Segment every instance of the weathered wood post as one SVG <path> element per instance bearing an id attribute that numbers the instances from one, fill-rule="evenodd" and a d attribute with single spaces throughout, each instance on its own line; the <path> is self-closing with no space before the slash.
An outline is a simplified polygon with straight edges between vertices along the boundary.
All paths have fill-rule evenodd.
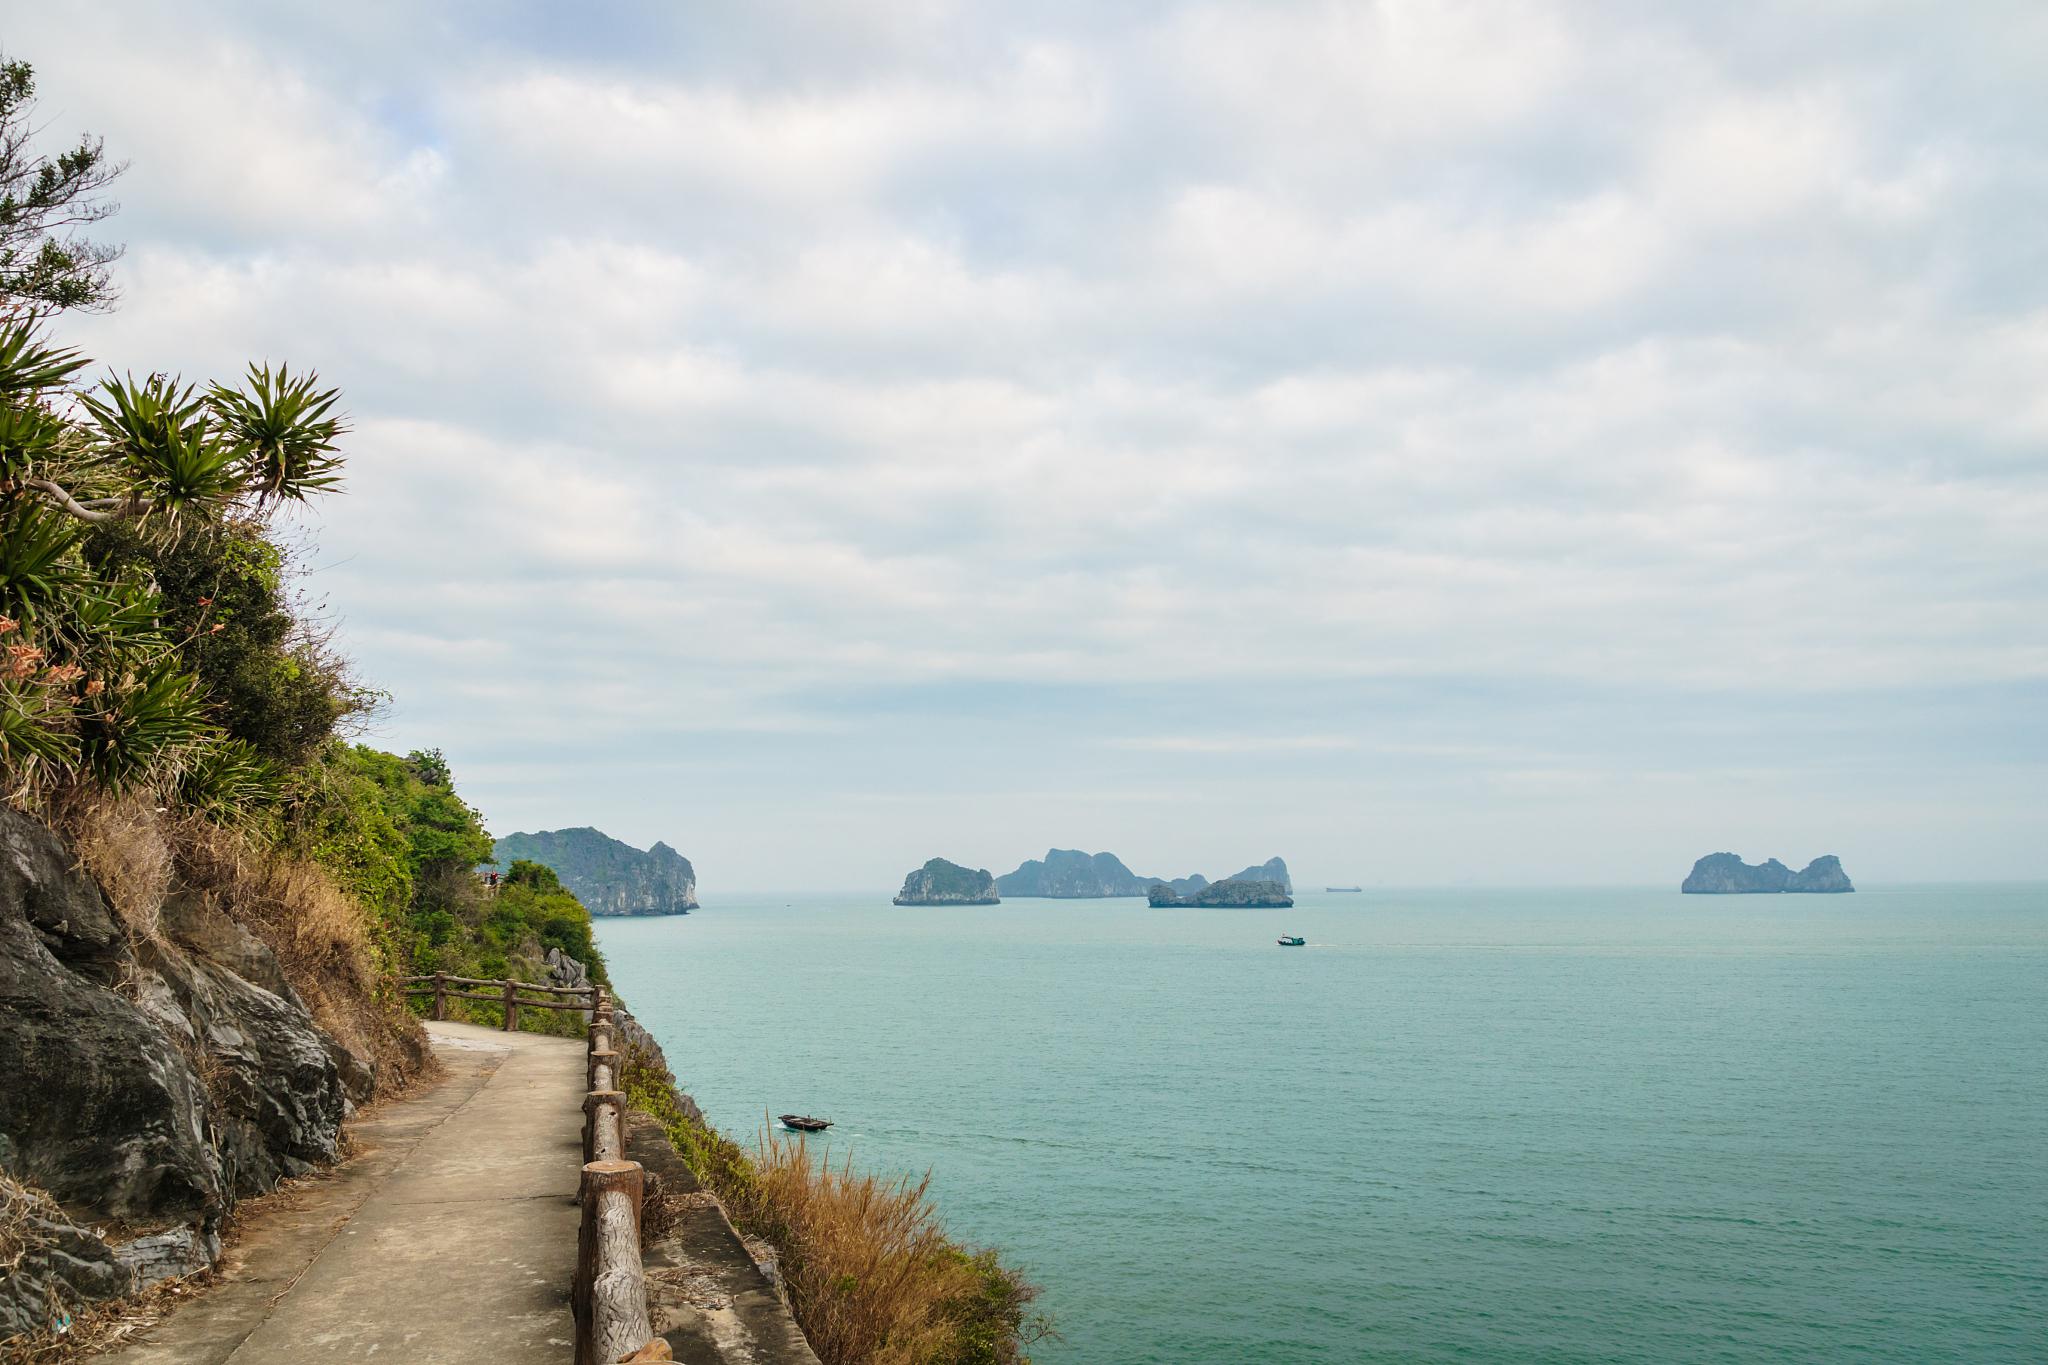
<path id="1" fill-rule="evenodd" d="M 618 1360 L 648 1345 L 653 1335 L 648 1315 L 639 1241 L 640 1206 L 643 1188 L 642 1167 L 634 1161 L 600 1160 L 584 1164 L 582 1175 L 583 1208 L 576 1287 L 572 1297 L 578 1310 L 577 1365 L 601 1365 Z"/>
<path id="2" fill-rule="evenodd" d="M 624 1158 L 624 1128 L 623 1113 L 627 1098 L 621 1090 L 591 1090 L 585 1098 L 584 1157 L 586 1164 L 592 1161 Z"/>
<path id="3" fill-rule="evenodd" d="M 617 1063 L 619 1055 L 608 1046 L 600 1050 L 595 1048 L 589 1053 L 587 1065 L 587 1090 L 610 1090 L 616 1087 L 618 1080 Z"/>
<path id="4" fill-rule="evenodd" d="M 502 1027 L 504 1031 L 514 1031 L 517 1026 L 517 1015 L 516 982 L 510 978 L 503 980 L 503 998 L 504 1020 Z"/>
<path id="5" fill-rule="evenodd" d="M 432 1020 L 441 1021 L 446 1018 L 446 971 L 437 971 L 434 975 L 432 1011 Z"/>

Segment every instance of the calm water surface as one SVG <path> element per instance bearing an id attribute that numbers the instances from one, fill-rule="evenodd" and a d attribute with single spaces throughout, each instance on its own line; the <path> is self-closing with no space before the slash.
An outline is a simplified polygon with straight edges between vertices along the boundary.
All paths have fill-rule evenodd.
<path id="1" fill-rule="evenodd" d="M 714 1122 L 744 1139 L 771 1113 L 797 1109 L 835 1118 L 834 1142 L 871 1168 L 935 1173 L 935 1193 L 957 1235 L 1002 1246 L 1043 1284 L 1064 1339 L 1034 1352 L 1043 1365 L 1366 1361 L 2042 1361 L 2048 1344 L 2048 887 L 1884 888 L 1841 897 L 1686 898 L 1668 890 L 1307 893 L 1293 911 L 1151 910 L 1141 901 L 1015 901 L 987 909 L 897 909 L 883 895 L 727 897 L 686 918 L 600 922 L 615 981 Z M 1308 949 L 1277 948 L 1283 930 L 1307 935 Z"/>

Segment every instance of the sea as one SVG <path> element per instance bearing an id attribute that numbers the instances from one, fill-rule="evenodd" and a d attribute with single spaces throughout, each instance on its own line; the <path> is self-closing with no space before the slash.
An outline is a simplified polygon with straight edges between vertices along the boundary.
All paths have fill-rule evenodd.
<path id="1" fill-rule="evenodd" d="M 1016 900 L 984 908 L 896 908 L 885 893 L 717 896 L 687 917 L 598 922 L 613 980 L 714 1124 L 749 1142 L 781 1111 L 830 1117 L 832 1155 L 881 1172 L 924 1175 L 955 1237 L 1000 1247 L 1038 1283 L 1059 1335 L 1031 1348 L 1038 1365 L 1291 1365 L 1296 1362 L 2048 1361 L 2048 886 L 1915 885 L 1830 896 L 1682 896 L 1674 889 L 1301 891 L 1293 910 L 1152 909 L 1141 900 Z"/>

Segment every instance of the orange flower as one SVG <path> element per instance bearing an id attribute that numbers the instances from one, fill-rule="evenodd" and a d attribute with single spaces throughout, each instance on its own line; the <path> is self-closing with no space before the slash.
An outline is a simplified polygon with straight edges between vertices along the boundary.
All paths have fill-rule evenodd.
<path id="1" fill-rule="evenodd" d="M 104 691 L 105 685 L 101 679 L 93 679 L 87 682 L 84 692 L 87 697 L 96 697 Z"/>
<path id="2" fill-rule="evenodd" d="M 8 658 L 6 673 L 9 678 L 18 679 L 30 675 L 44 659 L 45 653 L 40 647 L 24 644 L 6 646 Z"/>
<path id="3" fill-rule="evenodd" d="M 4 615 L 0 615 L 0 635 L 10 633 L 19 628 L 19 623 L 14 619 Z"/>

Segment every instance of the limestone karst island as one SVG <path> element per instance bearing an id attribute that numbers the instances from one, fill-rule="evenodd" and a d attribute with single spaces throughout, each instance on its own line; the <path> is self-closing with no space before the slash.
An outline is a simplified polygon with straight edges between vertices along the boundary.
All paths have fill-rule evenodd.
<path id="1" fill-rule="evenodd" d="M 1773 857 L 1760 865 L 1745 864 L 1737 854 L 1722 852 L 1700 857 L 1680 887 L 1685 894 L 1845 893 L 1856 890 L 1835 855 L 1822 855 L 1796 873 Z"/>

